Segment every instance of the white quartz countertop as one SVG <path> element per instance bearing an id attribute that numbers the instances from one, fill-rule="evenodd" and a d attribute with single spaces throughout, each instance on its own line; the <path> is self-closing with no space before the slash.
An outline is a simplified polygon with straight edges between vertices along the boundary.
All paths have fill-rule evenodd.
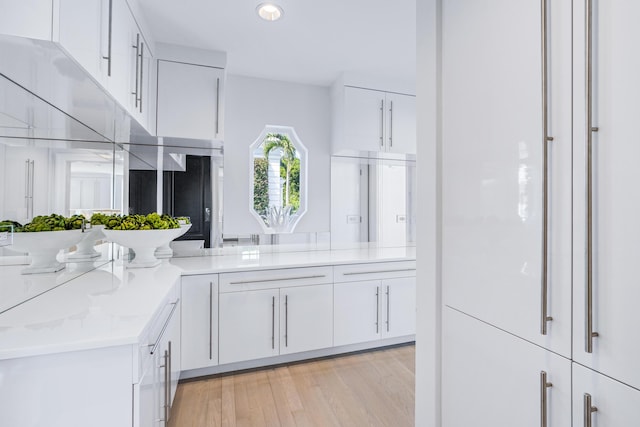
<path id="1" fill-rule="evenodd" d="M 307 251 L 303 252 L 275 252 L 261 253 L 259 249 L 247 250 L 231 255 L 179 258 L 164 261 L 159 267 L 127 270 L 120 261 L 110 262 L 92 271 L 86 272 L 60 284 L 64 275 L 52 275 L 45 279 L 52 289 L 0 314 L 0 360 L 121 345 L 137 344 L 174 286 L 182 275 L 186 275 L 269 269 L 411 260 L 415 260 L 415 248 L 379 248 L 373 249 Z M 2 287 L 24 287 L 29 278 L 14 274 L 2 276 Z M 0 274 L 8 267 L 1 267 Z"/>

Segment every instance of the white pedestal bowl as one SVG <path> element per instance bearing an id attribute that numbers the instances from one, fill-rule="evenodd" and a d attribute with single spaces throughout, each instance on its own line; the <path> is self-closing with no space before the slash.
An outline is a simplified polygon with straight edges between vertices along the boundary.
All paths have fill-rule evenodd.
<path id="1" fill-rule="evenodd" d="M 171 258 L 173 255 L 173 249 L 169 246 L 172 241 L 182 236 L 191 228 L 191 224 L 184 224 L 179 227 L 181 228 L 172 229 L 172 231 L 175 231 L 175 235 L 167 244 L 157 248 L 154 255 L 158 258 Z"/>
<path id="2" fill-rule="evenodd" d="M 28 252 L 31 258 L 31 264 L 20 272 L 23 274 L 50 273 L 59 271 L 65 268 L 65 264 L 58 262 L 56 258 L 59 251 L 75 245 L 83 239 L 84 235 L 80 230 L 66 230 L 62 231 L 34 232 L 22 232 L 14 233 L 12 249 L 23 252 Z"/>
<path id="3" fill-rule="evenodd" d="M 169 243 L 174 237 L 176 229 L 156 230 L 112 230 L 104 229 L 103 232 L 108 240 L 131 249 L 135 252 L 135 257 L 125 265 L 129 268 L 136 268 L 153 267 L 159 265 L 161 261 L 155 257 L 155 249 Z"/>
<path id="4" fill-rule="evenodd" d="M 96 241 L 105 237 L 104 233 L 102 232 L 105 227 L 104 225 L 97 225 L 84 230 L 83 239 L 76 245 L 77 249 L 75 252 L 67 257 L 68 260 L 78 261 L 89 260 L 99 257 L 101 254 L 94 249 Z"/>

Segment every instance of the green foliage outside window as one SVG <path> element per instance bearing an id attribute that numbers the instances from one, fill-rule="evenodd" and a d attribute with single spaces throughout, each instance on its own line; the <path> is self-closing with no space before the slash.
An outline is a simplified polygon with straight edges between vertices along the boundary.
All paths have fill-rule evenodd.
<path id="1" fill-rule="evenodd" d="M 253 204 L 255 211 L 262 215 L 266 214 L 268 207 L 269 200 L 268 189 L 268 160 L 265 158 L 254 158 L 254 197 Z"/>

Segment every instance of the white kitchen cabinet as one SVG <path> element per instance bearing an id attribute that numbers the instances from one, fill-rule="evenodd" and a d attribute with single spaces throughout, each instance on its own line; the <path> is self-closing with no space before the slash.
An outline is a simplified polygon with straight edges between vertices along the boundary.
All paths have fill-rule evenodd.
<path id="1" fill-rule="evenodd" d="M 333 343 L 333 328 L 332 267 L 312 267 L 306 268 L 279 269 L 220 274 L 219 315 L 219 363 L 224 364 L 332 347 Z"/>
<path id="2" fill-rule="evenodd" d="M 416 117 L 415 96 L 349 86 L 344 86 L 339 94 L 334 95 L 334 107 L 341 116 L 337 122 L 337 126 L 341 127 L 334 136 L 334 152 L 339 152 L 343 150 L 354 150 L 360 152 L 386 152 L 406 154 L 415 154 L 416 148 Z"/>
<path id="3" fill-rule="evenodd" d="M 157 101 L 157 135 L 165 137 L 175 137 L 214 140 L 223 140 L 224 130 L 223 122 L 224 88 L 224 69 L 201 65 L 164 60 L 159 60 L 157 75 L 158 82 Z"/>
<path id="4" fill-rule="evenodd" d="M 274 289 L 225 293 L 221 293 L 219 297 L 219 360 L 220 364 L 263 358 L 279 354 L 279 289 Z"/>
<path id="5" fill-rule="evenodd" d="M 637 215 L 640 204 L 640 197 L 636 189 L 640 174 L 636 161 L 640 156 L 636 124 L 640 109 L 637 101 L 640 94 L 637 76 L 640 71 L 640 56 L 632 42 L 640 33 L 637 22 L 640 17 L 640 3 L 629 1 L 593 2 L 592 35 L 591 43 L 593 54 L 590 70 L 592 74 L 591 99 L 591 123 L 586 122 L 587 97 L 585 79 L 587 64 L 585 53 L 585 9 L 583 4 L 574 9 L 574 107 L 574 300 L 574 361 L 636 388 L 640 388 L 640 342 L 636 327 L 640 322 L 640 311 L 637 303 L 640 299 L 637 275 L 637 250 L 640 231 Z M 588 174 L 585 160 L 589 157 L 587 136 L 591 137 L 591 191 L 587 188 Z M 602 425 L 633 425 L 633 422 L 619 424 L 597 421 Z M 591 223 L 586 222 L 588 215 L 592 217 Z M 588 340 L 593 346 L 587 351 Z M 591 263 L 586 260 L 590 251 Z M 593 419 L 601 419 L 599 412 Z M 586 309 L 587 304 L 591 306 L 592 312 Z M 586 196 L 588 191 L 591 195 L 591 201 Z M 592 321 L 590 332 L 587 324 Z M 587 134 L 587 128 L 595 128 Z"/>
<path id="6" fill-rule="evenodd" d="M 572 4 L 569 0 L 547 1 L 547 41 L 546 62 L 547 102 L 544 111 L 549 126 L 544 130 L 541 51 L 541 1 L 535 0 L 514 2 L 461 0 L 443 2 L 442 121 L 443 153 L 442 204 L 443 214 L 442 273 L 443 303 L 569 358 L 571 353 L 572 159 L 571 95 Z"/>
<path id="7" fill-rule="evenodd" d="M 578 364 L 573 363 L 573 427 L 624 427 L 640 425 L 640 391 L 599 373 Z M 588 410 L 593 408 L 597 410 Z"/>
<path id="8" fill-rule="evenodd" d="M 183 305 L 189 308 L 182 311 L 182 370 L 188 370 L 217 365 L 218 361 L 218 275 L 198 275 L 196 276 L 183 276 L 182 281 L 182 288 L 181 292 Z"/>
<path id="9" fill-rule="evenodd" d="M 281 288 L 279 297 L 280 305 L 280 337 L 279 344 L 280 354 L 286 354 L 332 347 L 333 343 L 333 288 L 331 284 Z"/>
<path id="10" fill-rule="evenodd" d="M 416 287 L 415 262 L 406 262 L 391 262 L 372 264 L 358 264 L 338 266 L 334 268 L 334 345 L 338 346 L 389 338 L 415 335 L 416 308 L 415 301 Z"/>
<path id="11" fill-rule="evenodd" d="M 443 310 L 442 401 L 442 427 L 476 426 L 481 427 L 508 426 L 529 427 L 571 427 L 572 392 L 571 361 L 446 306 Z M 543 415 L 547 418 L 543 424 Z M 600 426 L 609 424 L 595 424 Z"/>

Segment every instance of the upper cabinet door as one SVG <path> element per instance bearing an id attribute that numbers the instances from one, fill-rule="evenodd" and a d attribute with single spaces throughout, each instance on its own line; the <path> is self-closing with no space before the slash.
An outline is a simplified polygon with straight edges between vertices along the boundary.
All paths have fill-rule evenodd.
<path id="1" fill-rule="evenodd" d="M 136 69 L 135 65 L 138 60 L 136 45 L 138 30 L 135 20 L 125 0 L 112 0 L 110 41 L 111 47 L 110 52 L 111 68 L 107 88 L 116 101 L 131 113 L 134 109 L 136 96 Z"/>
<path id="2" fill-rule="evenodd" d="M 547 27 L 544 33 L 540 0 L 509 1 L 499 0 L 460 0 L 443 2 L 443 271 L 444 303 L 565 356 L 571 356 L 571 147 L 571 0 L 547 1 Z M 546 34 L 547 48 L 543 56 L 542 35 Z M 542 88 L 545 81 L 547 90 L 544 98 Z"/>
<path id="3" fill-rule="evenodd" d="M 205 66 L 160 60 L 158 64 L 157 136 L 162 136 L 201 139 L 223 139 L 223 122 L 222 111 L 224 76 L 224 69 Z"/>
<path id="4" fill-rule="evenodd" d="M 391 93 L 386 93 L 386 99 L 387 124 L 386 139 L 385 140 L 387 151 L 408 154 L 416 154 L 416 96 Z"/>
<path id="5" fill-rule="evenodd" d="M 57 28 L 57 40 L 64 49 L 98 82 L 106 87 L 106 81 L 109 69 L 109 38 L 112 33 L 110 29 L 109 15 L 113 13 L 113 0 L 59 0 L 58 25 L 54 25 L 54 32 Z"/>
<path id="6" fill-rule="evenodd" d="M 635 387 L 640 387 L 640 337 L 636 329 L 640 322 L 638 274 L 638 258 L 640 195 L 637 188 L 640 177 L 637 161 L 640 157 L 640 147 L 637 124 L 640 113 L 640 83 L 640 54 L 633 41 L 640 38 L 640 1 L 606 1 L 592 0 L 592 17 L 590 26 L 586 26 L 586 10 L 582 3 L 574 11 L 574 118 L 574 307 L 574 360 Z M 587 61 L 585 41 L 590 28 L 591 62 Z M 586 74 L 591 74 L 592 81 L 587 93 Z"/>
<path id="7" fill-rule="evenodd" d="M 344 87 L 344 132 L 343 139 L 344 143 L 349 149 L 361 151 L 384 151 L 385 147 L 385 93 L 379 91 L 349 87 Z"/>

